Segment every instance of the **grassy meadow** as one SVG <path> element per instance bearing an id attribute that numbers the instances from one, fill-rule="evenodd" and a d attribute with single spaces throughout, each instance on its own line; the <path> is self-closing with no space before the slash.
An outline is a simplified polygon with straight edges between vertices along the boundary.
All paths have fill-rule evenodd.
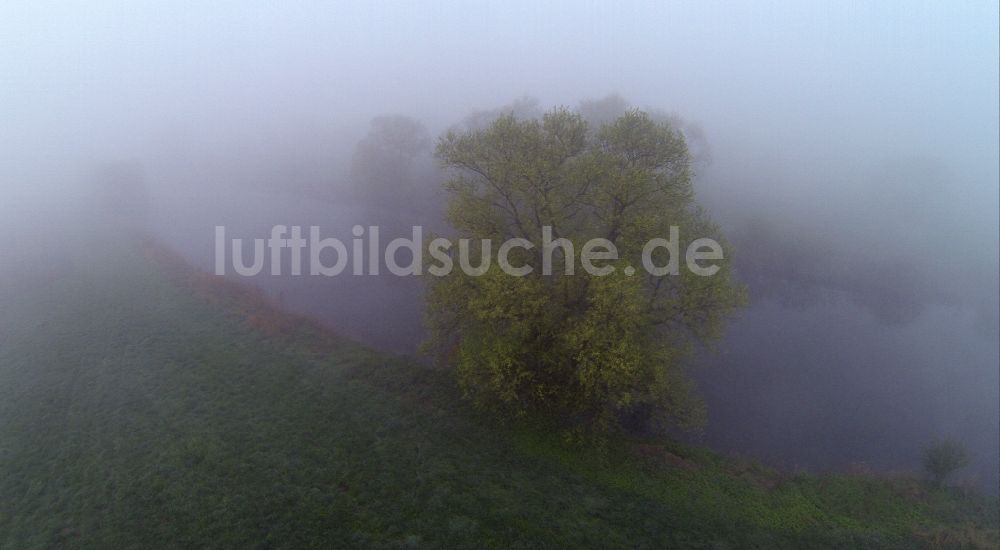
<path id="1" fill-rule="evenodd" d="M 500 548 L 629 547 L 767 548 L 993 546 L 997 545 L 997 501 L 958 489 L 930 491 L 921 482 L 860 475 L 791 475 L 670 441 L 616 440 L 605 455 L 564 445 L 557 435 L 528 425 L 498 426 L 468 409 L 447 374 L 408 358 L 381 354 L 329 333 L 312 322 L 276 311 L 257 293 L 196 273 L 157 245 L 99 232 L 79 238 L 101 240 L 100 248 L 81 242 L 60 270 L 29 272 L 0 286 L 0 548 L 330 548 Z"/>

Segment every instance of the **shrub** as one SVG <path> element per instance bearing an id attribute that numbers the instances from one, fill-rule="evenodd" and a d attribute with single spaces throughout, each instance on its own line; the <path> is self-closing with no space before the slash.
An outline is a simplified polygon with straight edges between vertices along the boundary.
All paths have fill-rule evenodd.
<path id="1" fill-rule="evenodd" d="M 940 487 L 948 476 L 954 471 L 967 465 L 969 461 L 966 451 L 962 445 L 952 440 L 946 440 L 935 444 L 925 450 L 923 460 L 923 464 L 932 484 L 936 487 Z"/>

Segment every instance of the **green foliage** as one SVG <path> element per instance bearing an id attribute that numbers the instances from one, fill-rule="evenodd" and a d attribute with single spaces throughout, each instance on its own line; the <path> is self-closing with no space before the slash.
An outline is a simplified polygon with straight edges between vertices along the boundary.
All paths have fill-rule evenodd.
<path id="1" fill-rule="evenodd" d="M 594 129 L 580 114 L 558 108 L 539 118 L 498 117 L 488 127 L 446 134 L 437 145 L 437 157 L 454 175 L 445 185 L 450 195 L 448 220 L 462 238 L 499 242 L 518 237 L 536 244 L 532 250 L 516 249 L 511 264 L 533 269 L 524 278 L 507 275 L 492 261 L 481 276 L 470 276 L 456 268 L 449 276 L 433 279 L 428 295 L 429 345 L 445 363 L 453 365 L 464 393 L 481 405 L 513 417 L 536 413 L 556 421 L 569 431 L 602 436 L 619 428 L 622 417 L 640 411 L 658 421 L 698 422 L 701 407 L 691 394 L 684 369 L 690 351 L 719 337 L 725 318 L 745 302 L 745 290 L 733 281 L 728 257 L 714 276 L 702 277 L 682 268 L 678 274 L 655 277 L 642 270 L 641 253 L 647 240 L 671 237 L 671 225 L 678 228 L 681 255 L 693 239 L 709 237 L 725 244 L 718 228 L 694 201 L 690 157 L 683 134 L 667 122 L 633 109 Z M 586 272 L 576 260 L 586 242 L 599 237 L 615 244 L 619 259 L 597 262 L 597 267 L 614 266 L 614 273 L 601 277 Z M 572 256 L 557 247 L 551 255 L 551 275 L 544 274 L 543 227 L 551 227 L 551 237 L 572 243 Z M 480 250 L 478 244 L 471 247 L 476 264 L 495 250 Z M 653 254 L 657 265 L 665 265 L 668 258 Z"/>
<path id="2" fill-rule="evenodd" d="M 940 487 L 948 476 L 955 471 L 967 465 L 969 460 L 963 445 L 951 440 L 945 440 L 931 446 L 925 450 L 923 460 L 924 467 L 934 487 Z"/>

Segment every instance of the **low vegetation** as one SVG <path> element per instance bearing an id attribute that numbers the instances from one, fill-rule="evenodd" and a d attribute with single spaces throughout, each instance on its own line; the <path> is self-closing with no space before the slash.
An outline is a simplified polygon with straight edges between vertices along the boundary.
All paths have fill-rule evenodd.
<path id="1" fill-rule="evenodd" d="M 603 547 L 910 547 L 921 544 L 996 547 L 997 502 L 952 487 L 932 491 L 919 482 L 844 475 L 786 475 L 696 448 L 658 440 L 616 440 L 604 456 L 580 452 L 543 429 L 520 423 L 498 428 L 467 407 L 450 376 L 403 358 L 379 354 L 327 333 L 311 322 L 281 314 L 252 292 L 197 276 L 157 247 L 139 247 L 114 235 L 97 235 L 103 246 L 81 246 L 70 267 L 16 292 L 0 293 L 0 548 L 101 547 L 111 548 L 192 547 L 286 548 L 301 547 Z"/>

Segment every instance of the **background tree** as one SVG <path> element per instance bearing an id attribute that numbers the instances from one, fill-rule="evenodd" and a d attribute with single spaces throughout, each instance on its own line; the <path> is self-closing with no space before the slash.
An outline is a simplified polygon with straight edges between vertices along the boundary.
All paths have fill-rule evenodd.
<path id="1" fill-rule="evenodd" d="M 615 92 L 599 99 L 589 99 L 581 101 L 576 110 L 587 123 L 589 127 L 596 130 L 609 123 L 613 122 L 627 112 L 629 108 L 628 102 L 620 95 Z"/>
<path id="2" fill-rule="evenodd" d="M 724 242 L 718 228 L 694 202 L 689 153 L 683 135 L 666 121 L 655 121 L 646 113 L 632 109 L 595 130 L 577 113 L 558 108 L 537 119 L 520 119 L 511 114 L 498 117 L 488 128 L 448 133 L 438 144 L 437 157 L 454 175 L 446 184 L 450 197 L 447 219 L 462 237 L 500 242 L 516 236 L 537 244 L 533 250 L 514 249 L 511 264 L 530 266 L 534 271 L 526 277 L 509 276 L 491 261 L 482 276 L 471 277 L 459 270 L 430 282 L 428 311 L 431 348 L 455 368 L 464 393 L 481 405 L 509 415 L 539 414 L 556 420 L 573 434 L 602 434 L 621 426 L 625 417 L 697 423 L 701 405 L 692 397 L 684 367 L 693 348 L 719 337 L 725 317 L 744 302 L 745 292 L 733 282 L 727 260 L 713 277 L 701 277 L 682 269 L 679 275 L 651 276 L 641 269 L 641 249 L 650 238 L 670 236 L 670 226 L 679 226 L 682 252 L 694 238 L 711 237 Z M 585 241 L 604 237 L 618 248 L 619 260 L 602 262 L 615 268 L 613 273 L 599 278 L 575 266 L 568 276 L 567 256 L 554 249 L 551 276 L 543 275 L 542 227 L 551 226 L 553 238 L 567 239 L 578 256 Z M 668 263 L 663 249 L 656 265 Z M 630 277 L 625 267 L 639 268 Z"/>
<path id="3" fill-rule="evenodd" d="M 357 144 L 352 160 L 351 178 L 365 207 L 375 214 L 376 221 L 398 220 L 404 224 L 422 217 L 427 218 L 429 213 L 439 213 L 434 200 L 438 175 L 433 165 L 430 153 L 432 143 L 426 128 L 420 121 L 401 115 L 388 115 L 372 118 L 368 135 Z"/>
<path id="4" fill-rule="evenodd" d="M 923 458 L 923 465 L 930 478 L 932 485 L 939 488 L 946 478 L 955 471 L 965 466 L 969 463 L 968 455 L 962 445 L 952 440 L 947 440 L 935 444 L 926 449 Z"/>
<path id="5" fill-rule="evenodd" d="M 702 128 L 698 124 L 685 120 L 676 114 L 651 109 L 646 111 L 654 121 L 667 123 L 676 131 L 683 135 L 690 154 L 692 167 L 700 170 L 708 166 L 711 162 L 711 150 L 706 136 Z M 583 100 L 576 109 L 592 129 L 596 130 L 624 115 L 631 108 L 627 100 L 615 92 L 602 98 Z"/>
<path id="6" fill-rule="evenodd" d="M 497 119 L 502 116 L 511 116 L 518 120 L 528 120 L 540 118 L 543 112 L 538 99 L 530 96 L 524 95 L 499 108 L 474 111 L 464 118 L 461 124 L 462 129 L 470 131 L 486 129 Z"/>

